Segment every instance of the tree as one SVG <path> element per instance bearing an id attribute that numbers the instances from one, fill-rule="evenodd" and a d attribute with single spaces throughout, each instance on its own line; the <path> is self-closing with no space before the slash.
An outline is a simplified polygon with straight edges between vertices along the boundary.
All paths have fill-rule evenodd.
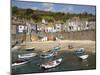
<path id="1" fill-rule="evenodd" d="M 18 15 L 18 7 L 14 6 L 12 8 L 12 14 L 14 15 Z"/>
<path id="2" fill-rule="evenodd" d="M 26 9 L 25 15 L 27 20 L 30 20 L 32 18 L 33 10 L 31 9 Z"/>

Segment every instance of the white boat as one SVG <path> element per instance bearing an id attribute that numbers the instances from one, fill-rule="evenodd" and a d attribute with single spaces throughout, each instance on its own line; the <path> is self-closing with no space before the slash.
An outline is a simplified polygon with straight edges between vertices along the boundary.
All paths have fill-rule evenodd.
<path id="1" fill-rule="evenodd" d="M 26 54 L 18 55 L 18 58 L 23 58 L 21 59 L 33 57 L 37 55 L 36 53 L 30 53 Z"/>
<path id="2" fill-rule="evenodd" d="M 28 62 L 29 61 L 23 60 L 17 60 L 16 62 L 12 64 L 12 66 L 16 66 L 24 64 Z"/>
<path id="3" fill-rule="evenodd" d="M 60 58 L 53 61 L 50 61 L 44 64 L 43 64 L 39 66 L 43 69 L 46 69 L 53 68 L 59 65 L 60 63 L 61 65 L 62 59 L 63 58 Z"/>
<path id="4" fill-rule="evenodd" d="M 29 48 L 25 48 L 26 51 L 31 51 L 35 50 L 35 47 L 31 47 Z"/>
<path id="5" fill-rule="evenodd" d="M 53 48 L 53 51 L 58 51 L 62 48 L 58 46 L 57 46 Z"/>
<path id="6" fill-rule="evenodd" d="M 57 52 L 51 52 L 53 53 L 49 53 L 41 54 L 40 57 L 43 58 L 49 58 L 57 55 Z"/>
<path id="7" fill-rule="evenodd" d="M 17 50 L 21 48 L 21 46 L 14 46 L 12 49 L 12 51 Z"/>
<path id="8" fill-rule="evenodd" d="M 88 58 L 89 55 L 82 55 L 77 57 L 79 57 L 79 58 L 83 60 Z"/>

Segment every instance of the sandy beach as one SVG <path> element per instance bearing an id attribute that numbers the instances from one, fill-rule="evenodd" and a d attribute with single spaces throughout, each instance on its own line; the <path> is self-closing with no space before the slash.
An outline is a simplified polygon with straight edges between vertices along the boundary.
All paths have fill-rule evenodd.
<path id="1" fill-rule="evenodd" d="M 34 47 L 36 49 L 34 50 L 41 51 L 45 52 L 51 49 L 55 46 L 59 44 L 60 48 L 61 46 L 61 52 L 62 50 L 69 51 L 73 51 L 77 49 L 78 48 L 83 48 L 87 51 L 85 52 L 90 52 L 95 53 L 96 48 L 95 47 L 95 41 L 87 40 L 61 40 L 57 41 L 41 41 L 27 42 L 23 42 L 25 43 L 21 44 L 21 47 L 22 49 Z M 68 48 L 69 44 L 70 45 L 74 48 L 70 49 Z"/>

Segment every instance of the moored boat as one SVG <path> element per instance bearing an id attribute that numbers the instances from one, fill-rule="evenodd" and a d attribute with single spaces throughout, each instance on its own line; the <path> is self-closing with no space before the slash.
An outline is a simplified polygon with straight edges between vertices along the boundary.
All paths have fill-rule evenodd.
<path id="1" fill-rule="evenodd" d="M 55 55 L 51 54 L 43 54 L 39 56 L 42 58 L 49 58 Z"/>
<path id="2" fill-rule="evenodd" d="M 57 46 L 53 48 L 53 51 L 58 51 L 62 48 L 58 46 Z"/>
<path id="3" fill-rule="evenodd" d="M 26 51 L 34 51 L 35 49 L 35 47 L 28 47 L 30 48 L 25 48 Z"/>
<path id="4" fill-rule="evenodd" d="M 57 52 L 51 52 L 53 53 L 49 53 L 41 54 L 40 57 L 43 58 L 49 58 L 57 55 Z"/>
<path id="5" fill-rule="evenodd" d="M 12 48 L 12 52 L 13 51 L 17 50 L 21 48 L 21 46 L 15 46 Z"/>
<path id="6" fill-rule="evenodd" d="M 18 60 L 14 62 L 13 62 L 12 66 L 16 66 L 24 64 L 28 62 L 28 60 Z"/>
<path id="7" fill-rule="evenodd" d="M 27 58 L 34 57 L 38 54 L 34 53 L 30 53 L 26 54 L 18 55 L 18 58 L 23 58 L 21 59 Z"/>
<path id="8" fill-rule="evenodd" d="M 88 58 L 89 55 L 82 55 L 77 57 L 79 57 L 79 58 L 83 60 Z"/>
<path id="9" fill-rule="evenodd" d="M 75 54 L 84 53 L 85 53 L 85 49 L 83 48 L 79 48 L 73 52 L 77 53 Z"/>
<path id="10" fill-rule="evenodd" d="M 53 68 L 61 64 L 62 60 L 62 58 L 61 58 L 51 61 L 48 62 L 39 66 L 43 69 L 48 69 Z"/>

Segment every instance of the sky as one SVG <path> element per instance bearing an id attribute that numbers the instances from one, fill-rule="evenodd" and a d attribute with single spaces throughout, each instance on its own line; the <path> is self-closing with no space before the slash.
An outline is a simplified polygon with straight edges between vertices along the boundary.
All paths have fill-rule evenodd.
<path id="1" fill-rule="evenodd" d="M 34 2 L 22 1 L 17 1 L 19 0 L 15 1 L 17 0 L 12 0 L 12 6 L 16 6 L 20 8 L 26 8 L 24 9 L 29 8 L 36 10 L 40 10 L 47 11 L 57 12 L 70 13 L 75 13 L 76 14 L 86 12 L 90 14 L 91 14 L 95 15 L 96 13 L 96 7 L 95 6 L 85 5 L 77 5 L 69 4 L 65 4 L 51 3 L 38 2 Z"/>

